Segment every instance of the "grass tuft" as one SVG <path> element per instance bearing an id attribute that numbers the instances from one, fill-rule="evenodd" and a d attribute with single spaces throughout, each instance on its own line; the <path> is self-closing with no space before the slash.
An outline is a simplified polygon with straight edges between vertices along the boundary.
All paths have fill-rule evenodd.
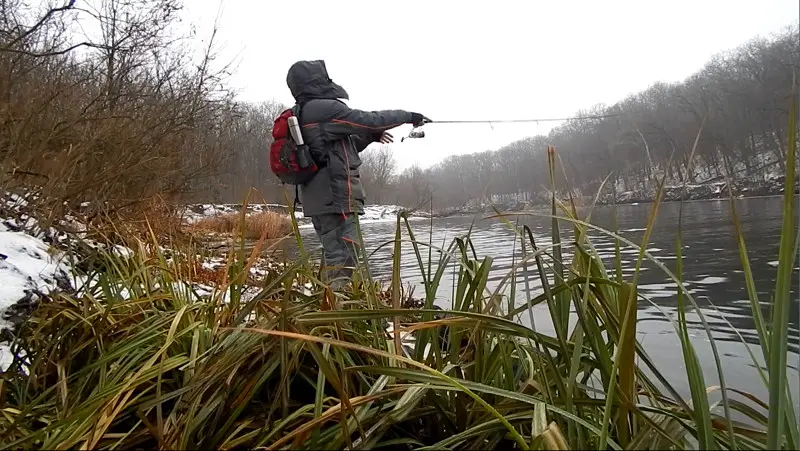
<path id="1" fill-rule="evenodd" d="M 258 239 L 262 237 L 266 239 L 282 238 L 292 233 L 292 223 L 288 216 L 276 212 L 267 211 L 247 214 L 242 225 L 240 214 L 233 213 L 204 218 L 191 225 L 193 230 L 201 232 L 212 232 L 222 234 L 235 234 L 243 230 L 244 238 L 251 239 Z"/>

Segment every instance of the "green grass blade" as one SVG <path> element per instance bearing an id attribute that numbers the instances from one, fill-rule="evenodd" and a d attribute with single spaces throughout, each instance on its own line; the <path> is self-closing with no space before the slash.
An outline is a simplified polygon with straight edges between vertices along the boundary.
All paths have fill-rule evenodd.
<path id="1" fill-rule="evenodd" d="M 553 251 L 554 269 L 554 284 L 558 284 L 564 282 L 564 267 L 561 249 L 561 241 L 559 223 L 557 218 L 556 179 L 555 173 L 556 169 L 556 162 L 555 147 L 549 146 L 547 150 L 551 187 L 551 226 Z M 566 337 L 568 328 L 569 310 L 569 304 L 568 299 L 565 295 L 561 295 L 553 300 L 554 305 L 551 313 L 554 313 L 553 319 L 554 325 L 561 337 Z"/>
<path id="2" fill-rule="evenodd" d="M 697 429 L 697 436 L 701 449 L 717 449 L 711 422 L 710 409 L 708 401 L 704 376 L 695 351 L 690 341 L 686 316 L 686 309 L 684 303 L 684 292 L 682 283 L 678 283 L 677 300 L 679 334 L 688 381 L 693 402 L 693 412 Z M 679 221 L 676 243 L 676 255 L 677 259 L 675 275 L 682 282 L 682 242 L 681 238 L 682 232 L 682 208 L 683 202 L 681 202 Z"/>
<path id="3" fill-rule="evenodd" d="M 328 344 L 346 349 L 350 349 L 366 353 L 391 359 L 395 358 L 410 366 L 420 369 L 432 375 L 446 383 L 451 384 L 455 388 L 464 392 L 504 424 L 512 438 L 523 449 L 528 449 L 527 442 L 507 420 L 496 410 L 479 396 L 467 388 L 455 379 L 425 365 L 401 356 L 395 356 L 387 352 L 347 342 L 300 334 L 271 330 L 247 329 L 242 329 L 263 334 L 281 336 L 313 343 Z"/>
<path id="4" fill-rule="evenodd" d="M 769 415 L 767 448 L 778 449 L 783 447 L 786 440 L 784 435 L 785 417 L 787 410 L 794 408 L 787 405 L 787 381 L 788 325 L 791 300 L 791 281 L 796 247 L 795 238 L 795 227 L 796 205 L 794 200 L 795 188 L 797 145 L 797 112 L 798 104 L 796 84 L 792 88 L 792 100 L 789 118 L 788 149 L 787 154 L 783 208 L 783 219 L 776 279 L 771 319 L 768 368 L 769 376 Z"/>

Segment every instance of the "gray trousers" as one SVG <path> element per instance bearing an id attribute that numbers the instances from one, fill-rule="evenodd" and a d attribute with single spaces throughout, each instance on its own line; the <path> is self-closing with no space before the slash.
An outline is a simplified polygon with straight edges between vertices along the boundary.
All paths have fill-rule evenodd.
<path id="1" fill-rule="evenodd" d="M 352 279 L 353 271 L 358 261 L 357 252 L 358 246 L 360 242 L 357 235 L 355 214 L 349 214 L 331 214 L 312 216 L 312 223 L 323 248 L 323 257 L 322 262 L 324 279 L 335 289 L 339 289 Z"/>

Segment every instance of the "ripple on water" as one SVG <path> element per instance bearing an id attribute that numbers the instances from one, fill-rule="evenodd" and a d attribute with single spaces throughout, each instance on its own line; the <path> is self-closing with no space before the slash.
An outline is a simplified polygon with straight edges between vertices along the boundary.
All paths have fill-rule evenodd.
<path id="1" fill-rule="evenodd" d="M 702 279 L 694 282 L 694 283 L 699 284 L 709 285 L 712 284 L 718 284 L 726 282 L 729 279 L 726 277 L 711 276 L 707 276 Z"/>
<path id="2" fill-rule="evenodd" d="M 779 265 L 779 261 L 775 260 L 777 261 L 771 261 L 767 262 L 768 265 L 774 267 L 778 267 Z M 800 270 L 800 267 L 796 267 L 792 269 L 795 271 L 796 271 Z"/>
<path id="3" fill-rule="evenodd" d="M 653 290 L 641 294 L 644 296 L 651 299 L 658 298 L 670 298 L 674 297 L 676 293 L 675 291 L 657 290 Z"/>
<path id="4" fill-rule="evenodd" d="M 635 272 L 637 268 L 633 267 L 623 267 L 622 270 L 622 272 Z M 639 272 L 643 272 L 649 270 L 649 268 L 647 267 L 642 266 L 639 270 Z"/>
<path id="5" fill-rule="evenodd" d="M 643 284 L 638 286 L 639 290 L 651 291 L 652 290 L 666 290 L 672 288 L 677 289 L 678 286 L 677 283 L 671 282 L 666 283 L 661 283 Z"/>

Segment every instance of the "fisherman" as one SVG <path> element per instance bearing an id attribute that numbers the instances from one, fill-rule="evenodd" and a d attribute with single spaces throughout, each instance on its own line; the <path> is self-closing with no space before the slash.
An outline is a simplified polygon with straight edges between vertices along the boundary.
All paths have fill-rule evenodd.
<path id="1" fill-rule="evenodd" d="M 358 258 L 356 249 L 359 242 L 356 231 L 356 216 L 364 213 L 365 194 L 360 180 L 359 169 L 361 162 L 359 153 L 373 142 L 389 143 L 394 140 L 388 130 L 404 124 L 411 124 L 415 127 L 428 123 L 429 119 L 421 114 L 398 110 L 388 110 L 369 112 L 350 108 L 339 99 L 349 100 L 348 93 L 328 76 L 324 60 L 298 61 L 290 67 L 287 76 L 287 84 L 299 107 L 299 121 L 302 128 L 302 135 L 319 170 L 309 182 L 300 186 L 300 198 L 305 216 L 310 216 L 315 230 L 323 249 L 323 266 L 326 270 L 326 277 L 332 288 L 338 289 L 345 285 L 351 277 Z"/>

